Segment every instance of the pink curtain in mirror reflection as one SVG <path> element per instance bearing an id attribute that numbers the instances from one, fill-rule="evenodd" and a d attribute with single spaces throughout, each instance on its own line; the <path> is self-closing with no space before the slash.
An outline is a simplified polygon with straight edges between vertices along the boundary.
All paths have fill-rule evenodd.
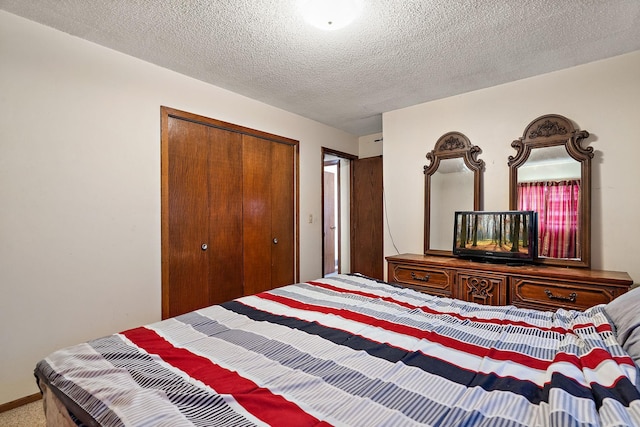
<path id="1" fill-rule="evenodd" d="M 542 257 L 563 258 L 576 258 L 579 250 L 578 244 L 579 240 L 579 218 L 578 211 L 580 192 L 580 180 L 568 180 L 562 181 L 525 182 L 518 183 L 518 210 L 533 210 L 538 212 L 538 255 Z"/>

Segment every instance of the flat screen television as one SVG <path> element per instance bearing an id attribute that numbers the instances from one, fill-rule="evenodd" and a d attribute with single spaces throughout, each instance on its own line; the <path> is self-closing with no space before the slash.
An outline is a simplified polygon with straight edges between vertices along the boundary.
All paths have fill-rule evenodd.
<path id="1" fill-rule="evenodd" d="M 454 223 L 453 254 L 457 256 L 487 262 L 498 261 L 510 263 L 525 263 L 534 261 L 537 254 L 537 216 L 535 211 L 455 211 Z"/>

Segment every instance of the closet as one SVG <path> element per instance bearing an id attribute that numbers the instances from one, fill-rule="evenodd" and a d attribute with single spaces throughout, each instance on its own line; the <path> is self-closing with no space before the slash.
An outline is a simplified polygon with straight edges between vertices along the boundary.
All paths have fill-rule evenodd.
<path id="1" fill-rule="evenodd" d="M 169 317 L 297 281 L 298 277 L 297 217 L 298 183 L 298 141 L 168 108 L 161 107 L 162 171 L 162 318 Z"/>

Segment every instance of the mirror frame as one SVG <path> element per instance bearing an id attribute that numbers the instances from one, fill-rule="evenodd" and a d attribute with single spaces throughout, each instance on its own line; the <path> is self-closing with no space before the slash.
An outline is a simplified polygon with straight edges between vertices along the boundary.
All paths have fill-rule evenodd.
<path id="1" fill-rule="evenodd" d="M 509 172 L 509 205 L 511 210 L 517 210 L 517 194 L 518 168 L 524 164 L 529 157 L 532 149 L 564 145 L 570 157 L 580 163 L 581 171 L 581 190 L 579 204 L 579 222 L 581 230 L 579 245 L 581 249 L 580 257 L 575 259 L 549 258 L 537 258 L 535 263 L 569 267 L 582 267 L 589 268 L 591 263 L 591 160 L 594 156 L 592 147 L 581 147 L 582 141 L 590 135 L 587 131 L 578 129 L 568 118 L 555 114 L 548 114 L 536 118 L 526 127 L 522 137 L 513 141 L 511 145 L 518 153 L 514 156 L 509 156 L 508 160 Z"/>
<path id="2" fill-rule="evenodd" d="M 444 134 L 437 141 L 433 150 L 426 154 L 426 157 L 431 163 L 424 166 L 425 182 L 424 231 L 424 255 L 454 256 L 452 250 L 430 249 L 430 239 L 431 177 L 437 170 L 440 164 L 441 160 L 448 159 L 462 158 L 465 164 L 474 175 L 474 191 L 473 210 L 482 210 L 482 175 L 485 165 L 484 161 L 476 158 L 482 151 L 478 146 L 472 145 L 469 139 L 462 133 L 453 131 Z"/>

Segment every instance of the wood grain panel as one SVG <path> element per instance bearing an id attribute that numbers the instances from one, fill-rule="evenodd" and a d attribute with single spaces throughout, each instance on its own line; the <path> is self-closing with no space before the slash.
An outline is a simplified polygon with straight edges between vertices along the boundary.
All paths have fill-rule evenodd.
<path id="1" fill-rule="evenodd" d="M 271 235 L 272 239 L 271 272 L 271 288 L 293 283 L 295 279 L 294 271 L 295 259 L 295 208 L 294 203 L 296 199 L 295 194 L 295 163 L 294 146 L 275 142 L 271 144 Z M 277 239 L 277 244 L 273 243 L 273 239 Z"/>
<path id="2" fill-rule="evenodd" d="M 534 278 L 513 276 L 511 280 L 511 299 L 513 304 L 522 307 L 542 309 L 555 309 L 559 307 L 570 309 L 584 309 L 595 305 L 608 303 L 621 294 L 620 289 L 606 286 L 594 286 L 587 283 L 555 281 L 551 282 Z"/>
<path id="3" fill-rule="evenodd" d="M 172 285 L 163 290 L 163 317 L 170 317 L 206 306 L 210 300 L 209 289 L 209 251 L 203 251 L 200 245 L 208 243 L 209 235 L 209 148 L 207 127 L 177 118 L 169 117 L 168 128 L 168 180 L 167 184 L 168 210 L 166 214 L 168 220 L 167 241 L 168 247 L 162 248 L 167 251 L 168 273 L 168 282 Z"/>
<path id="4" fill-rule="evenodd" d="M 384 276 L 383 231 L 383 189 L 382 156 L 354 160 L 353 165 L 351 220 L 352 243 L 351 254 L 352 258 L 351 267 L 352 272 L 359 273 L 382 280 Z"/>
<path id="5" fill-rule="evenodd" d="M 494 275 L 472 271 L 458 271 L 457 276 L 457 283 L 458 287 L 457 294 L 457 298 L 467 301 L 487 305 L 502 305 L 506 304 L 506 299 L 507 283 L 508 277 L 504 275 Z"/>
<path id="6" fill-rule="evenodd" d="M 298 216 L 299 202 L 298 141 L 166 107 L 161 107 L 162 309 L 163 319 L 227 300 L 297 281 L 299 277 L 299 225 Z M 278 237 L 277 247 L 272 241 Z"/>
<path id="7" fill-rule="evenodd" d="M 563 268 L 544 265 L 516 265 L 476 262 L 455 257 L 431 256 L 419 254 L 402 254 L 387 257 L 389 281 L 403 285 L 407 284 L 406 273 L 402 274 L 396 273 L 432 269 L 453 272 L 446 277 L 455 282 L 453 298 L 493 305 L 513 304 L 517 306 L 542 310 L 555 310 L 559 308 L 578 309 L 585 309 L 594 305 L 608 302 L 628 291 L 633 282 L 627 272 L 588 269 L 584 268 Z M 442 295 L 441 290 L 423 286 L 420 290 L 428 294 Z"/>
<path id="8" fill-rule="evenodd" d="M 244 243 L 244 256 L 245 294 L 253 294 L 271 288 L 271 253 L 272 239 L 271 226 L 272 222 L 271 201 L 271 144 L 255 137 L 243 135 L 243 220 L 244 226 L 242 239 Z"/>
<path id="9" fill-rule="evenodd" d="M 389 263 L 388 276 L 388 280 L 391 282 L 399 283 L 405 286 L 430 294 L 449 297 L 453 295 L 453 287 L 455 270 L 452 270 L 421 266 L 412 266 L 403 264 Z"/>
<path id="10" fill-rule="evenodd" d="M 209 178 L 209 247 L 207 251 L 209 258 L 209 305 L 221 303 L 244 295 L 243 282 L 244 278 L 240 262 L 243 256 L 243 249 L 241 236 L 243 232 L 243 211 L 242 190 L 243 181 L 242 150 L 242 136 L 235 132 L 209 127 L 208 132 L 209 156 L 208 168 Z"/>

